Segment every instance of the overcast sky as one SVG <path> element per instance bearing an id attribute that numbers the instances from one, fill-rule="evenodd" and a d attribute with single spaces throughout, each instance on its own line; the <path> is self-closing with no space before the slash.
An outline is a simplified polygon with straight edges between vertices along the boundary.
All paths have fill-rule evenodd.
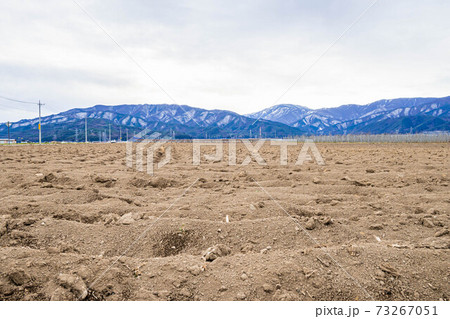
<path id="1" fill-rule="evenodd" d="M 76 0 L 80 5 L 136 60 L 177 103 L 210 109 L 218 108 L 231 110 L 242 114 L 254 112 L 277 103 L 299 104 L 313 108 L 333 107 L 348 103 L 363 104 L 384 98 L 450 96 L 450 0 L 380 0 L 278 101 L 279 97 L 302 72 L 306 70 L 374 0 L 284 0 L 222 0 L 159 0 Z M 0 5 L 0 95 L 27 101 L 44 100 L 44 115 L 77 107 L 87 107 L 97 104 L 173 103 L 171 99 L 134 64 L 72 0 L 1 0 Z M 37 106 L 15 103 L 0 99 L 0 121 L 37 117 Z"/>

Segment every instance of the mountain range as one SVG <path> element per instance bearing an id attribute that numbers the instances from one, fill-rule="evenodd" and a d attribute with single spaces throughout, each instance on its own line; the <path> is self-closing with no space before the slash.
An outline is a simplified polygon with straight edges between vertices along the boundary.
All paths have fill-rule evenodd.
<path id="1" fill-rule="evenodd" d="M 238 138 L 262 136 L 267 137 L 290 137 L 304 135 L 373 134 L 396 133 L 400 134 L 443 131 L 450 132 L 450 96 L 442 98 L 403 98 L 377 101 L 366 105 L 349 104 L 333 108 L 312 109 L 304 106 L 289 104 L 276 105 L 255 113 L 244 115 L 224 110 L 209 110 L 183 105 L 150 104 L 134 105 L 118 105 L 114 106 L 98 105 L 87 108 L 77 108 L 42 118 L 42 141 L 84 141 L 84 125 L 87 116 L 89 141 L 105 141 L 110 139 L 123 140 L 145 128 L 174 138 Z M 21 120 L 10 125 L 11 137 L 18 140 L 37 141 L 38 137 L 37 130 L 38 118 Z M 7 137 L 7 125 L 3 122 L 0 126 L 0 137 Z"/>
<path id="2" fill-rule="evenodd" d="M 415 133 L 431 131 L 450 131 L 450 97 L 442 98 L 403 98 L 388 100 L 381 100 L 365 105 L 350 104 L 332 108 L 312 109 L 302 106 L 286 104 L 277 105 L 246 116 L 254 118 L 259 118 L 282 123 L 296 128 L 306 128 L 310 134 L 354 134 Z"/>

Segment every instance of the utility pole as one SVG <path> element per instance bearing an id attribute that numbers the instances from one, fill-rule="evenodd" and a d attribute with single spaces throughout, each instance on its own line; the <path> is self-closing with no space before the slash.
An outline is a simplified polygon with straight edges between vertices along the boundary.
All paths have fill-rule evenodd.
<path id="1" fill-rule="evenodd" d="M 75 142 L 78 143 L 78 128 L 76 128 L 75 131 Z"/>
<path id="2" fill-rule="evenodd" d="M 119 142 L 123 141 L 122 140 L 122 136 L 121 125 L 119 128 L 120 133 L 119 134 Z"/>
<path id="3" fill-rule="evenodd" d="M 7 124 L 8 130 L 8 144 L 11 144 L 10 133 L 10 123 L 8 120 Z"/>
<path id="4" fill-rule="evenodd" d="M 109 141 L 111 144 L 111 124 L 109 124 Z"/>
<path id="5" fill-rule="evenodd" d="M 40 99 L 38 104 L 39 106 L 39 123 L 38 127 L 39 131 L 39 143 L 41 146 L 41 106 L 46 105 L 42 103 L 41 103 Z"/>
<path id="6" fill-rule="evenodd" d="M 86 113 L 85 122 L 85 143 L 88 143 L 88 137 L 87 132 L 88 134 L 87 125 L 87 115 Z"/>

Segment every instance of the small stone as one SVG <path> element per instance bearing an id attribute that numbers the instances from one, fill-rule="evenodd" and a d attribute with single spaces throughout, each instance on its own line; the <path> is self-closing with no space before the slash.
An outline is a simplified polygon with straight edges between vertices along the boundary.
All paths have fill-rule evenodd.
<path id="1" fill-rule="evenodd" d="M 244 273 L 243 273 L 240 278 L 242 278 L 240 279 L 244 281 L 248 279 L 248 275 Z"/>
<path id="2" fill-rule="evenodd" d="M 87 297 L 88 291 L 86 285 L 82 279 L 77 276 L 72 275 L 68 274 L 59 274 L 57 278 L 60 285 L 74 293 L 77 299 L 83 300 Z"/>
<path id="3" fill-rule="evenodd" d="M 263 289 L 266 293 L 270 293 L 274 291 L 272 290 L 274 290 L 272 285 L 268 283 L 264 283 L 266 284 L 263 284 Z"/>
<path id="4" fill-rule="evenodd" d="M 322 218 L 321 222 L 325 225 L 329 225 L 333 223 L 333 222 L 330 216 L 326 216 Z"/>
<path id="5" fill-rule="evenodd" d="M 142 212 L 134 212 L 133 214 L 132 212 L 132 217 L 136 222 L 136 220 L 143 219 L 144 217 L 144 213 Z"/>
<path id="6" fill-rule="evenodd" d="M 219 289 L 219 292 L 223 292 L 228 290 L 228 288 L 227 287 L 222 285 Z"/>
<path id="7" fill-rule="evenodd" d="M 318 177 L 314 177 L 313 179 L 313 183 L 316 184 L 320 184 L 321 181 L 320 180 Z"/>
<path id="8" fill-rule="evenodd" d="M 428 218 L 424 218 L 422 221 L 423 226 L 430 228 L 433 228 L 434 226 L 434 224 L 432 220 Z"/>
<path id="9" fill-rule="evenodd" d="M 379 230 L 383 229 L 383 225 L 379 224 L 373 224 L 369 226 L 369 229 L 372 230 Z"/>
<path id="10" fill-rule="evenodd" d="M 241 292 L 236 295 L 236 296 L 238 300 L 244 300 L 246 298 L 246 294 Z"/>
<path id="11" fill-rule="evenodd" d="M 127 213 L 120 217 L 117 223 L 125 225 L 133 224 L 132 223 L 136 221 L 135 220 L 132 213 Z"/>
<path id="12" fill-rule="evenodd" d="M 204 257 L 206 261 L 211 262 L 220 257 L 228 255 L 231 253 L 231 249 L 225 245 L 221 244 L 219 244 L 214 246 L 207 249 L 203 256 Z"/>
<path id="13" fill-rule="evenodd" d="M 366 173 L 375 173 L 375 170 L 373 169 L 366 169 Z"/>
<path id="14" fill-rule="evenodd" d="M 267 254 L 272 247 L 271 246 L 267 246 L 267 247 L 261 250 L 260 253 L 263 254 Z"/>
<path id="15" fill-rule="evenodd" d="M 256 207 L 252 204 L 251 203 L 249 207 L 251 208 L 249 209 L 253 211 L 256 210 Z"/>
<path id="16" fill-rule="evenodd" d="M 313 218 L 311 218 L 306 222 L 305 227 L 308 230 L 312 230 L 316 228 L 316 220 Z"/>

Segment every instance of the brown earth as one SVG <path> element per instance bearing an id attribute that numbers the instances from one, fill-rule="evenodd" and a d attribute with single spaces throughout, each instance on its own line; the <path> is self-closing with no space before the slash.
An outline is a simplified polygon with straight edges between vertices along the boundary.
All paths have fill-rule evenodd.
<path id="1" fill-rule="evenodd" d="M 223 161 L 209 162 L 203 160 L 200 166 L 192 166 L 192 143 L 171 143 L 173 160 L 151 176 L 127 167 L 125 163 L 125 144 L 0 146 L 1 198 L 0 215 L 0 300 L 371 300 L 449 300 L 450 240 L 448 232 L 450 199 L 449 144 L 317 144 L 326 164 L 322 166 L 309 162 L 299 166 L 294 165 L 301 146 L 289 146 L 289 162 L 287 166 L 279 165 L 280 149 L 267 141 L 260 152 L 268 165 L 229 166 L 227 155 Z M 238 143 L 238 165 L 250 153 Z M 206 146 L 201 153 L 213 151 Z"/>

